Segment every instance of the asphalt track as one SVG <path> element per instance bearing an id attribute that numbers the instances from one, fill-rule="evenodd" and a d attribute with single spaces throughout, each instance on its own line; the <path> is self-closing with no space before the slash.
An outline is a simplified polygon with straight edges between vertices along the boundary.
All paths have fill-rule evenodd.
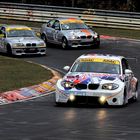
<path id="1" fill-rule="evenodd" d="M 61 107 L 56 107 L 54 101 L 54 94 L 33 100 L 20 103 L 11 104 L 3 106 L 0 106 L 0 140 L 140 140 L 140 96 L 138 102 L 134 103 L 130 103 L 127 107 L 122 108 L 112 107 L 89 106 Z M 87 53 L 106 53 L 119 55 L 123 55 L 129 58 L 138 58 L 136 63 L 134 59 L 130 59 L 129 63 L 130 63 L 136 77 L 140 78 L 140 74 L 139 70 L 140 64 L 140 42 L 131 40 L 132 41 L 120 39 L 117 40 L 113 38 L 114 39 L 103 39 L 101 42 L 101 49 L 81 49 L 63 50 L 58 47 L 53 46 L 47 49 L 47 56 L 41 57 L 24 57 L 18 59 L 23 59 L 32 61 L 58 69 L 62 71 L 63 65 L 71 65 L 76 58 L 82 54 Z"/>

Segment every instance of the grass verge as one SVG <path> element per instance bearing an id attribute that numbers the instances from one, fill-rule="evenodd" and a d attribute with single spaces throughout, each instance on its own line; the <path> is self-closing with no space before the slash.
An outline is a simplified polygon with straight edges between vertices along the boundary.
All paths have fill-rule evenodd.
<path id="1" fill-rule="evenodd" d="M 52 77 L 53 76 L 51 72 L 50 71 L 45 69 L 38 65 L 26 62 L 25 61 L 13 58 L 6 57 L 4 56 L 0 56 L 0 89 L 0 93 L 6 91 L 17 89 L 23 87 L 30 86 L 41 83 L 42 82 L 46 81 Z"/>
<path id="2" fill-rule="evenodd" d="M 93 29 L 101 35 L 108 35 L 116 37 L 122 37 L 134 39 L 139 39 L 140 41 L 140 30 L 133 30 L 121 29 L 107 28 L 97 27 L 93 27 L 95 28 Z M 29 26 L 34 27 L 40 28 L 43 23 L 39 22 L 25 21 L 16 20 L 12 19 L 11 20 L 9 19 L 0 19 L 0 24 L 21 24 Z"/>
<path id="3" fill-rule="evenodd" d="M 96 27 L 94 28 L 96 32 L 97 32 L 101 35 L 107 35 L 117 37 L 122 37 L 134 39 L 139 39 L 140 41 L 140 30 L 134 30 L 130 29 L 132 30 L 124 29 L 120 29 L 106 28 Z"/>

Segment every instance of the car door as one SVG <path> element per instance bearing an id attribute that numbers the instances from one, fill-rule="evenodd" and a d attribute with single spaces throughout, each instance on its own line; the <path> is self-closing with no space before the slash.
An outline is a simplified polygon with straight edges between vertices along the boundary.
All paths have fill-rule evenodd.
<path id="1" fill-rule="evenodd" d="M 61 44 L 62 40 L 62 37 L 63 35 L 61 31 L 60 21 L 56 20 L 53 26 L 54 30 L 55 29 L 53 33 L 53 40 L 55 44 Z"/>
<path id="2" fill-rule="evenodd" d="M 131 82 L 133 77 L 133 73 L 129 74 L 125 74 L 125 70 L 127 69 L 131 70 L 131 69 L 126 59 L 124 59 L 126 58 L 122 59 L 122 64 L 123 74 L 125 78 L 124 79 L 126 87 L 126 90 L 128 98 L 130 98 L 132 96 L 131 93 Z"/>
<path id="3" fill-rule="evenodd" d="M 47 40 L 50 42 L 52 42 L 53 38 L 53 34 L 54 30 L 53 25 L 55 21 L 54 19 L 52 20 L 50 20 L 46 25 L 45 33 L 46 33 Z"/>

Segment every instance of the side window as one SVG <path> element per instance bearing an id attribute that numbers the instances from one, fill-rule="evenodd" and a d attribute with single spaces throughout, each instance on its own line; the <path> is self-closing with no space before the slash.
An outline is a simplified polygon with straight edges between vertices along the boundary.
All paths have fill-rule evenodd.
<path id="1" fill-rule="evenodd" d="M 56 20 L 51 20 L 47 23 L 47 27 L 52 27 L 55 21 Z"/>
<path id="2" fill-rule="evenodd" d="M 61 29 L 60 28 L 60 22 L 56 20 L 52 27 L 56 29 L 57 30 Z"/>

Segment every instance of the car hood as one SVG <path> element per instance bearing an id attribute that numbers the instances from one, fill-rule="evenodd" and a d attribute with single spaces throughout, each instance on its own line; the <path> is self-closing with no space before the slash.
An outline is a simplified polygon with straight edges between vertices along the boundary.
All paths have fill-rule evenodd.
<path id="1" fill-rule="evenodd" d="M 79 29 L 77 30 L 63 30 L 63 34 L 65 34 L 67 36 L 94 36 L 95 34 L 96 33 L 89 29 Z"/>
<path id="2" fill-rule="evenodd" d="M 41 43 L 44 41 L 37 37 L 13 37 L 11 38 L 7 38 L 7 41 L 13 44 L 16 43 L 24 43 L 22 44 L 31 43 Z"/>
<path id="3" fill-rule="evenodd" d="M 73 73 L 69 73 L 64 76 L 63 81 L 69 81 L 75 84 L 81 83 L 82 84 L 94 83 L 96 84 L 107 83 L 111 83 L 116 81 L 120 79 L 120 75 L 115 74 L 111 74 L 95 73 L 86 73 L 72 72 Z"/>

